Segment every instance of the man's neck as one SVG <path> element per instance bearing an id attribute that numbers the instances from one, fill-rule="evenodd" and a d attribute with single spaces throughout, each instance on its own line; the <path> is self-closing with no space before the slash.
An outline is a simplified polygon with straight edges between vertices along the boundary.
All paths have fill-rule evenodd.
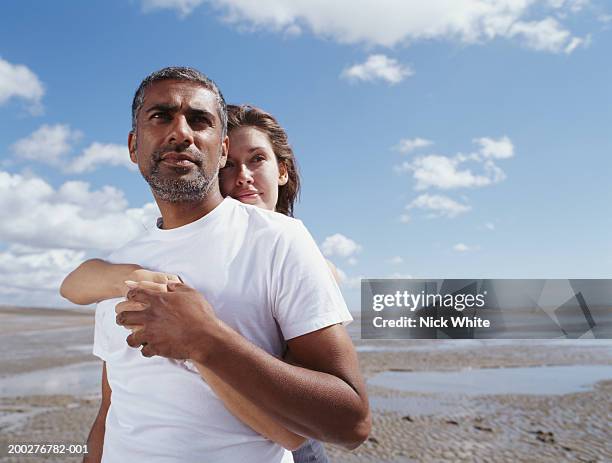
<path id="1" fill-rule="evenodd" d="M 172 203 L 155 198 L 161 213 L 163 222 L 162 229 L 166 230 L 180 227 L 193 222 L 201 218 L 206 215 L 218 206 L 224 200 L 217 188 L 215 191 L 211 191 L 205 198 L 200 201 Z"/>

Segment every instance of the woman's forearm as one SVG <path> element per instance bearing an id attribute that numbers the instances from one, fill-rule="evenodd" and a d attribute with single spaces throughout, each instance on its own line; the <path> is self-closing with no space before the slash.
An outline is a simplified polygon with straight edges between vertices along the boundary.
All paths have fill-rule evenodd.
<path id="1" fill-rule="evenodd" d="M 294 450 L 300 447 L 304 443 L 306 439 L 288 430 L 277 421 L 272 418 L 226 383 L 221 380 L 216 374 L 198 362 L 194 362 L 200 374 L 217 395 L 232 414 L 259 434 L 289 450 Z"/>
<path id="2" fill-rule="evenodd" d="M 124 282 L 129 279 L 133 272 L 142 268 L 134 264 L 112 264 L 99 259 L 92 259 L 82 263 L 64 279 L 60 288 L 60 294 L 65 298 L 76 304 L 83 305 L 91 304 L 104 300 L 124 296 L 127 289 Z"/>

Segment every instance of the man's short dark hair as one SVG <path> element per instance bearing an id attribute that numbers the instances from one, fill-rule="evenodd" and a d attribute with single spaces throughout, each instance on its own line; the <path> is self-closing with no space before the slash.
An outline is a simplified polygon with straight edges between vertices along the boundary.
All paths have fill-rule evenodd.
<path id="1" fill-rule="evenodd" d="M 215 82 L 204 74 L 196 69 L 188 67 L 167 67 L 150 74 L 142 81 L 135 94 L 132 105 L 132 132 L 136 131 L 137 116 L 144 103 L 144 97 L 146 89 L 154 83 L 159 81 L 170 80 L 185 81 L 198 83 L 213 93 L 216 97 L 218 109 L 218 114 L 222 127 L 222 137 L 225 137 L 227 130 L 227 110 L 226 103 L 222 94 Z"/>

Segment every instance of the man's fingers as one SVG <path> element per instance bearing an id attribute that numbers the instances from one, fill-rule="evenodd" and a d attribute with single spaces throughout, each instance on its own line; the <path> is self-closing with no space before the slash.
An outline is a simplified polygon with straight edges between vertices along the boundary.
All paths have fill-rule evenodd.
<path id="1" fill-rule="evenodd" d="M 142 330 L 130 334 L 126 339 L 127 343 L 130 347 L 136 348 L 142 345 L 143 343 L 146 344 L 146 342 L 144 339 L 144 334 Z"/>
<path id="2" fill-rule="evenodd" d="M 140 288 L 133 288 L 128 291 L 126 298 L 130 301 L 136 302 L 140 302 L 146 305 L 149 305 L 150 301 L 154 298 L 158 291 L 152 291 L 148 289 Z"/>
<path id="3" fill-rule="evenodd" d="M 168 281 L 168 283 L 173 282 L 182 282 L 182 281 L 178 275 L 169 274 L 167 275 Z"/>
<path id="4" fill-rule="evenodd" d="M 145 309 L 140 311 L 124 311 L 120 313 L 116 316 L 116 322 L 118 325 L 125 326 L 144 325 L 148 318 L 148 313 Z"/>
<path id="5" fill-rule="evenodd" d="M 122 301 L 115 306 L 115 310 L 116 314 L 118 314 L 124 311 L 136 311 L 143 310 L 147 307 L 143 304 L 138 302 L 128 301 Z"/>
<path id="6" fill-rule="evenodd" d="M 155 355 L 156 355 L 150 345 L 144 345 L 142 349 L 141 350 L 141 354 L 145 357 L 151 357 Z"/>

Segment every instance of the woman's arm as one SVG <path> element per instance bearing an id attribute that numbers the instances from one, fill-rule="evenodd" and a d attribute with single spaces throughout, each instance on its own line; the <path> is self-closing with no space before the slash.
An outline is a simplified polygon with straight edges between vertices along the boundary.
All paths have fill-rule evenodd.
<path id="1" fill-rule="evenodd" d="M 60 294 L 65 298 L 76 304 L 83 305 L 91 304 L 106 299 L 120 297 L 125 294 L 124 287 L 124 282 L 134 270 L 140 269 L 140 266 L 132 264 L 111 264 L 105 261 L 98 259 L 90 259 L 81 264 L 64 279 L 60 288 Z"/>
<path id="2" fill-rule="evenodd" d="M 98 259 L 90 259 L 81 264 L 64 279 L 60 288 L 60 294 L 65 298 L 76 304 L 85 305 L 119 297 L 125 297 L 128 290 L 125 280 L 142 281 L 149 281 L 164 284 L 172 281 L 179 282 L 178 276 L 147 270 L 136 264 L 114 264 Z"/>
<path id="3" fill-rule="evenodd" d="M 289 450 L 294 450 L 300 447 L 307 439 L 288 430 L 233 388 L 219 378 L 216 374 L 199 362 L 193 362 L 201 376 L 233 415 L 256 432 Z M 166 292 L 167 288 L 165 283 L 158 283 L 150 281 L 126 281 L 126 286 L 130 288 L 142 288 L 159 291 Z M 119 313 L 125 310 L 143 310 L 141 305 L 127 301 L 117 305 L 115 312 Z M 141 326 L 131 326 L 132 331 L 137 331 Z"/>
<path id="4" fill-rule="evenodd" d="M 208 368 L 197 362 L 193 362 L 202 377 L 217 395 L 232 414 L 259 434 L 289 450 L 297 450 L 307 439 L 290 431 L 281 425 L 274 419 L 267 414 L 222 380 Z"/>

